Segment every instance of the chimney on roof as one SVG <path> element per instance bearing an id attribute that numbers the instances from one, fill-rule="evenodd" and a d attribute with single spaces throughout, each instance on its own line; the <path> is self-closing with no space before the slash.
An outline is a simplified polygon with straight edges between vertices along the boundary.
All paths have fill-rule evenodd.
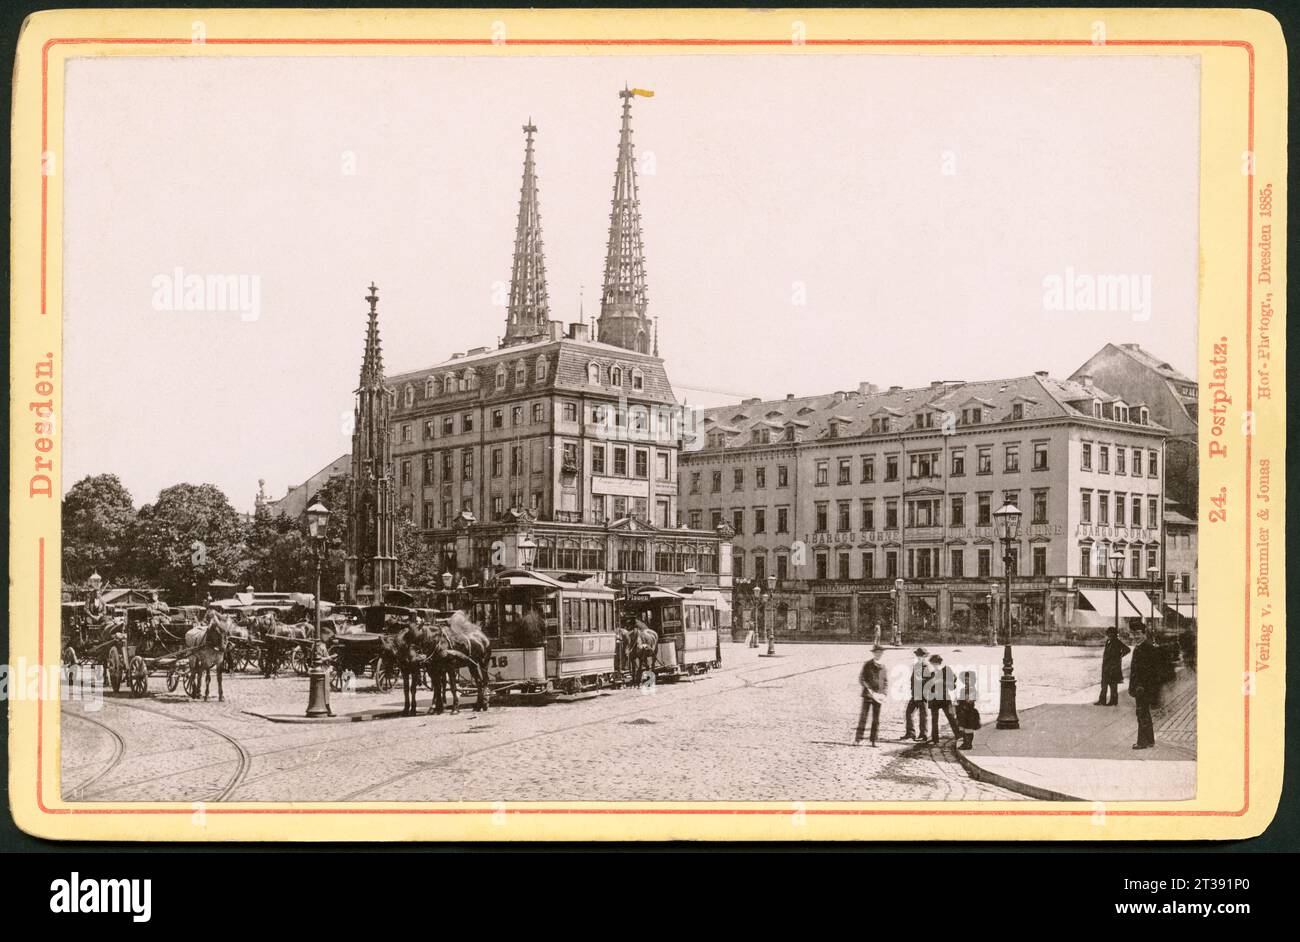
<path id="1" fill-rule="evenodd" d="M 785 399 L 786 397 L 786 401 L 793 401 L 795 397 L 793 393 L 787 393 Z"/>
<path id="2" fill-rule="evenodd" d="M 837 391 L 833 394 L 836 403 L 843 403 L 847 398 L 847 393 L 844 391 Z"/>
<path id="3" fill-rule="evenodd" d="M 858 383 L 858 391 L 859 395 L 865 396 L 874 394 L 878 392 L 878 388 L 875 384 L 865 381 L 863 381 Z"/>
<path id="4" fill-rule="evenodd" d="M 889 392 L 893 393 L 901 391 L 903 387 L 899 385 L 894 385 L 889 387 Z"/>
<path id="5" fill-rule="evenodd" d="M 1127 343 L 1123 343 L 1122 346 L 1123 348 L 1131 350 L 1135 350 L 1139 348 L 1139 344 L 1132 342 Z"/>
<path id="6" fill-rule="evenodd" d="M 582 341 L 587 341 L 589 338 L 589 325 L 582 323 L 573 323 L 569 325 L 569 338 L 573 340 Z"/>
<path id="7" fill-rule="evenodd" d="M 941 380 L 935 380 L 930 382 L 930 388 L 935 388 L 942 387 L 945 383 Z"/>
<path id="8" fill-rule="evenodd" d="M 1046 377 L 1050 374 L 1045 370 L 1039 370 L 1035 371 L 1034 375 L 1040 377 Z"/>
<path id="9" fill-rule="evenodd" d="M 761 402 L 761 397 L 751 397 L 743 400 L 742 405 L 746 406 L 754 404 Z"/>

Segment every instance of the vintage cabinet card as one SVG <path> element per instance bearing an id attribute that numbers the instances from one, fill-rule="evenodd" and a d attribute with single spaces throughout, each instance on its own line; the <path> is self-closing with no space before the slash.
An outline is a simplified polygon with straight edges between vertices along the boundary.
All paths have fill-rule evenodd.
<path id="1" fill-rule="evenodd" d="M 1286 51 L 1278 23 L 1259 11 L 226 11 L 43 12 L 27 21 L 16 62 L 12 201 L 10 807 L 25 831 L 69 840 L 1164 839 L 1254 836 L 1270 822 L 1281 788 L 1284 675 Z"/>

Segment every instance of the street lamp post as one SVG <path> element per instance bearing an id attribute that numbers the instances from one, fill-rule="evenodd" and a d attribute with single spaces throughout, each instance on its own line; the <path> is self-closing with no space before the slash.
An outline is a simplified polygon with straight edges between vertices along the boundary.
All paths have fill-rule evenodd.
<path id="1" fill-rule="evenodd" d="M 986 600 L 988 611 L 988 625 L 987 623 L 989 642 L 990 646 L 996 645 L 996 624 L 994 616 L 995 612 L 994 606 L 995 602 L 995 597 L 994 595 L 995 587 L 990 585 L 989 591 L 986 596 Z"/>
<path id="2" fill-rule="evenodd" d="M 751 611 L 754 617 L 754 627 L 750 634 L 749 645 L 750 648 L 757 648 L 759 632 L 761 627 L 759 611 L 760 609 L 760 589 L 758 583 L 754 582 L 750 587 L 751 599 Z"/>
<path id="3" fill-rule="evenodd" d="M 1124 553 L 1115 548 L 1108 557 L 1113 578 L 1114 590 L 1115 620 L 1115 628 L 1117 635 L 1120 627 L 1119 582 L 1122 575 L 1125 560 Z"/>
<path id="4" fill-rule="evenodd" d="M 315 632 L 313 641 L 309 674 L 309 700 L 306 716 L 310 717 L 333 716 L 328 697 L 328 684 L 325 667 L 319 656 L 321 640 L 321 620 L 320 605 L 322 569 L 329 512 L 318 500 L 308 508 L 306 512 L 309 533 L 313 546 L 316 568 L 316 585 L 314 603 Z"/>
<path id="5" fill-rule="evenodd" d="M 893 600 L 895 634 L 898 634 L 900 646 L 902 642 L 901 621 L 901 608 L 905 584 L 903 579 L 900 577 L 895 579 L 893 589 L 891 589 L 891 596 Z"/>
<path id="6" fill-rule="evenodd" d="M 995 724 L 997 729 L 1020 729 L 1016 706 L 1016 685 L 1011 638 L 1012 576 L 1012 564 L 1015 558 L 1012 552 L 1012 545 L 1017 538 L 1021 512 L 1015 505 L 1008 502 L 993 514 L 997 535 L 1003 546 L 1003 558 L 1006 583 L 1006 600 L 1003 672 L 1001 681 L 999 714 Z"/>
<path id="7" fill-rule="evenodd" d="M 776 656 L 774 639 L 775 625 L 774 612 L 767 611 L 771 605 L 773 593 L 777 582 L 775 574 L 768 574 L 767 579 L 767 591 L 764 603 L 764 622 L 767 632 L 768 649 L 767 656 Z"/>
<path id="8" fill-rule="evenodd" d="M 1150 586 L 1149 599 L 1150 604 L 1149 627 L 1149 631 L 1153 640 L 1157 640 L 1155 631 L 1156 623 L 1154 615 L 1155 602 L 1160 571 L 1158 567 L 1148 567 L 1147 573 Z"/>

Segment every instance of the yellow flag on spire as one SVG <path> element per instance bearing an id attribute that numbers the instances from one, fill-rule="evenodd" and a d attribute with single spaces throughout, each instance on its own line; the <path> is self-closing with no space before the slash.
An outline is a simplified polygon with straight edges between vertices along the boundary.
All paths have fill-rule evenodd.
<path id="1" fill-rule="evenodd" d="M 630 90 L 633 95 L 645 97 L 654 97 L 655 93 L 651 90 L 636 88 Z"/>

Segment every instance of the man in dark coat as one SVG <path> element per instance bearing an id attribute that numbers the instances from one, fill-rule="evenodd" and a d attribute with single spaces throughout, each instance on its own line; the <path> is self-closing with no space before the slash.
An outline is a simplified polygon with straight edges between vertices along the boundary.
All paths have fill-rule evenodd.
<path id="1" fill-rule="evenodd" d="M 862 707 L 855 737 L 855 744 L 863 742 L 869 715 L 870 717 L 870 745 L 876 748 L 879 724 L 880 708 L 887 696 L 888 684 L 887 672 L 882 663 L 882 656 L 885 649 L 877 643 L 872 649 L 872 658 L 865 663 L 860 674 L 860 682 L 862 686 Z"/>
<path id="2" fill-rule="evenodd" d="M 953 670 L 943 665 L 943 658 L 936 653 L 929 658 L 932 671 L 932 675 L 925 688 L 925 701 L 931 715 L 931 742 L 935 744 L 939 743 L 939 716 L 941 711 L 946 718 L 955 737 L 959 739 L 963 737 L 952 708 L 952 697 L 957 685 L 957 679 Z"/>
<path id="3" fill-rule="evenodd" d="M 927 709 L 925 703 L 925 688 L 932 675 L 927 665 L 928 650 L 919 646 L 914 652 L 916 659 L 911 669 L 909 698 L 905 713 L 906 726 L 903 741 L 912 740 L 924 742 L 928 738 L 927 727 Z M 919 733 L 914 733 L 913 718 L 914 711 L 918 716 Z"/>
<path id="4" fill-rule="evenodd" d="M 1123 682 L 1122 658 L 1130 653 L 1130 648 L 1119 639 L 1116 628 L 1112 626 L 1108 630 L 1102 659 L 1101 688 L 1096 705 L 1113 706 L 1118 705 L 1118 685 Z"/>
<path id="5" fill-rule="evenodd" d="M 1138 738 L 1132 749 L 1150 749 L 1155 743 L 1151 707 L 1158 692 L 1162 674 L 1161 653 L 1149 639 L 1145 627 L 1139 624 L 1134 630 L 1135 644 L 1130 665 L 1130 691 L 1136 702 L 1136 715 L 1138 723 Z"/>

